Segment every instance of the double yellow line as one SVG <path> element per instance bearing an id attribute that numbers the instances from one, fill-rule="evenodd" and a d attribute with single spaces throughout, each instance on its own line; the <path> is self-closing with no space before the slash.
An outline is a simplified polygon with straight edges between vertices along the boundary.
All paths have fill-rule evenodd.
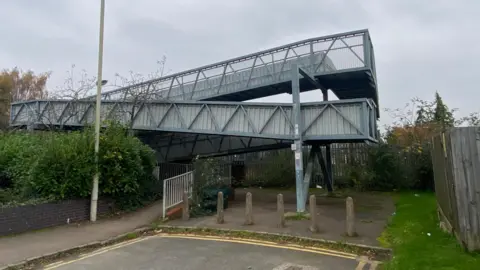
<path id="1" fill-rule="evenodd" d="M 227 237 L 223 238 L 216 236 L 203 236 L 188 234 L 159 234 L 159 236 L 166 238 L 179 238 L 201 240 L 207 240 L 219 242 L 224 242 L 246 244 L 254 245 L 259 246 L 279 248 L 313 253 L 317 254 L 337 257 L 346 259 L 357 260 L 358 264 L 355 270 L 363 270 L 366 265 L 370 267 L 364 269 L 375 270 L 380 263 L 377 261 L 371 261 L 366 257 L 344 252 L 322 248 L 312 247 L 307 247 L 299 245 L 293 244 L 281 244 L 274 242 L 259 240 L 248 239 L 240 238 L 235 238 Z"/>
<path id="2" fill-rule="evenodd" d="M 65 261 L 58 261 L 54 263 L 45 266 L 44 270 L 48 270 L 55 269 L 62 266 L 66 265 L 92 257 L 98 255 L 123 247 L 140 242 L 144 241 L 151 238 L 156 236 L 148 236 L 123 242 L 113 245 L 98 249 L 91 253 L 81 254 L 76 259 Z"/>
<path id="3" fill-rule="evenodd" d="M 175 238 L 188 239 L 235 243 L 255 245 L 258 246 L 279 248 L 312 253 L 323 255 L 330 256 L 360 261 L 355 270 L 363 270 L 365 265 L 370 264 L 370 269 L 375 269 L 378 262 L 371 262 L 366 258 L 358 256 L 354 254 L 343 252 L 322 248 L 312 247 L 306 247 L 294 244 L 280 244 L 275 242 L 238 238 L 224 238 L 216 236 L 204 236 L 188 234 L 163 234 L 161 233 L 156 235 L 135 239 L 110 246 L 102 248 L 91 253 L 83 254 L 75 259 L 67 261 L 59 261 L 46 266 L 44 270 L 56 269 L 62 266 L 76 262 L 120 248 L 140 242 L 156 237 L 165 238 Z"/>
<path id="4" fill-rule="evenodd" d="M 292 244 L 281 244 L 274 242 L 255 240 L 240 238 L 232 238 L 213 236 L 203 236 L 187 234 L 159 234 L 160 237 L 167 238 L 181 238 L 185 239 L 206 240 L 220 242 L 239 243 L 243 244 L 247 244 L 259 246 L 279 248 L 300 251 L 308 252 L 325 255 L 332 256 L 349 259 L 357 259 L 357 255 L 349 253 L 331 250 L 322 248 L 310 247 L 306 247 L 298 245 Z"/>

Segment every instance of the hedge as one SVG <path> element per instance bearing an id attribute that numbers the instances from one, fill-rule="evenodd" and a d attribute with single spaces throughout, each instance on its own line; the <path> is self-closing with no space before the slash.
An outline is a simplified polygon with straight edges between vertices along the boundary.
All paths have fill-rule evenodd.
<path id="1" fill-rule="evenodd" d="M 94 135 L 91 129 L 86 129 L 82 131 L 66 132 L 39 132 L 31 133 L 17 132 L 0 134 L 0 190 L 9 196 L 0 197 L 0 203 L 11 203 L 12 198 L 19 201 L 41 198 L 51 200 L 59 200 L 90 197 L 93 178 L 95 171 L 94 142 Z M 112 123 L 101 132 L 99 160 L 100 180 L 99 195 L 114 199 L 120 207 L 125 208 L 140 205 L 143 201 L 153 199 L 161 194 L 154 194 L 152 186 L 157 184 L 152 174 L 156 161 L 154 151 L 135 137 L 129 135 L 122 126 Z"/>

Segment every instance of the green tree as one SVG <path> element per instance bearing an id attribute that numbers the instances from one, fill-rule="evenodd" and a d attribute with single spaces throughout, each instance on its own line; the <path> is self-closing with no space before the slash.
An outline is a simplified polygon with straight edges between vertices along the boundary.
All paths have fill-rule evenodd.
<path id="1" fill-rule="evenodd" d="M 433 121 L 440 127 L 441 131 L 445 131 L 448 127 L 453 127 L 455 121 L 453 115 L 453 111 L 450 111 L 447 106 L 443 101 L 441 97 L 437 91 L 435 94 L 435 104 L 434 117 Z"/>

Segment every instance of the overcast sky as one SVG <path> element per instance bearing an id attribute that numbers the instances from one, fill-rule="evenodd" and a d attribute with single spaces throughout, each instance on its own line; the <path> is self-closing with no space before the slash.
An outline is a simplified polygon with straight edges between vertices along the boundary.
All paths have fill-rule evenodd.
<path id="1" fill-rule="evenodd" d="M 367 28 L 371 34 L 375 49 L 381 109 L 401 107 L 414 96 L 430 100 L 437 90 L 451 108 L 459 108 L 463 114 L 474 111 L 480 111 L 480 89 L 479 85 L 480 65 L 480 0 L 438 0 L 434 1 L 418 0 L 180 0 L 173 1 L 159 0 L 107 0 L 105 21 L 104 78 L 111 79 L 115 73 L 126 74 L 131 70 L 143 74 L 151 73 L 157 69 L 157 61 L 165 55 L 167 59 L 167 69 L 176 72 L 308 38 Z M 2 0 L 0 8 L 0 68 L 11 68 L 16 66 L 37 72 L 52 71 L 49 88 L 61 86 L 72 63 L 94 76 L 96 72 L 100 0 Z M 317 92 L 302 94 L 302 101 L 319 101 L 321 97 Z M 290 101 L 290 95 L 281 95 L 267 100 L 286 102 Z M 383 112 L 382 123 L 389 122 L 388 116 Z"/>

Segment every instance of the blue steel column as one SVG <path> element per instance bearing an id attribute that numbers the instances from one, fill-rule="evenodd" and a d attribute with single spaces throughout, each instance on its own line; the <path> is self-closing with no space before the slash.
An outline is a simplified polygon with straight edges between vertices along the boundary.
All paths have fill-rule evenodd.
<path id="1" fill-rule="evenodd" d="M 295 146 L 294 155 L 295 166 L 296 188 L 297 212 L 305 212 L 306 199 L 303 190 L 303 159 L 302 144 L 303 146 L 302 135 L 303 128 L 302 124 L 300 96 L 300 88 L 299 81 L 300 77 L 297 63 L 293 63 L 291 66 L 292 86 L 293 119 L 294 125 L 294 142 Z"/>

